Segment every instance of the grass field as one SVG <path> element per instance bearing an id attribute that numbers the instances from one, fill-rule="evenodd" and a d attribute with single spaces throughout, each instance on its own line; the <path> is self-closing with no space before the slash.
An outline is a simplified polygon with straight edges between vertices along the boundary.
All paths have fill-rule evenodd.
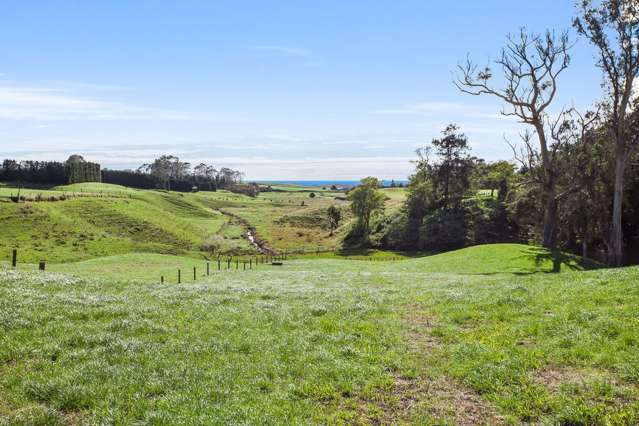
<path id="1" fill-rule="evenodd" d="M 2 270 L 0 283 L 0 424 L 324 424 L 328 423 L 517 424 L 525 422 L 551 424 L 636 424 L 639 420 L 639 299 L 639 268 L 588 270 L 574 258 L 567 258 L 560 274 L 549 273 L 553 263 L 541 249 L 517 245 L 493 245 L 476 247 L 440 255 L 390 262 L 335 259 L 302 259 L 286 261 L 283 267 L 262 266 L 250 271 L 224 271 L 179 285 L 157 283 L 158 272 L 167 266 L 188 268 L 195 259 L 156 255 L 126 255 L 59 265 L 59 273 Z"/>
<path id="2" fill-rule="evenodd" d="M 628 425 L 639 424 L 639 268 L 607 270 L 568 254 L 561 257 L 561 273 L 553 273 L 553 258 L 541 248 L 512 244 L 483 245 L 436 255 L 372 251 L 316 253 L 317 249 L 336 249 L 352 221 L 343 193 L 326 190 L 281 187 L 253 198 L 224 191 L 191 193 L 134 190 L 115 185 L 83 184 L 20 191 L 32 201 L 17 204 L 8 200 L 17 188 L 0 187 L 0 408 L 0 425 L 111 424 L 501 424 Z M 281 267 L 259 264 L 245 271 L 242 263 L 217 266 L 216 255 L 222 253 L 254 262 L 258 254 L 244 236 L 248 225 L 271 247 L 295 253 Z M 324 212 L 330 204 L 342 208 L 345 218 L 335 235 L 329 235 Z M 404 189 L 385 189 L 387 212 L 402 208 Z M 8 260 L 13 247 L 19 248 L 19 268 L 9 269 Z M 47 260 L 47 272 L 37 271 L 36 261 Z M 206 244 L 220 248 L 216 254 L 201 250 Z M 209 259 L 211 276 L 204 274 Z"/>
<path id="3" fill-rule="evenodd" d="M 255 254 L 255 249 L 245 238 L 246 226 L 255 227 L 258 236 L 272 248 L 282 251 L 326 249 L 337 249 L 350 221 L 346 201 L 336 198 L 343 198 L 343 193 L 319 190 L 312 198 L 309 192 L 297 187 L 288 191 L 266 192 L 255 198 L 223 191 L 191 193 L 139 190 L 108 184 L 86 183 L 56 187 L 50 190 L 36 189 L 21 189 L 21 194 L 30 198 L 26 203 L 10 203 L 9 196 L 17 194 L 17 188 L 4 186 L 0 188 L 0 217 L 6 231 L 0 234 L 0 260 L 7 260 L 13 248 L 19 248 L 21 261 L 69 262 L 119 254 L 147 252 L 202 257 L 201 249 L 216 246 L 216 254 Z M 343 209 L 345 218 L 342 225 L 333 236 L 329 232 L 324 210 L 333 203 Z M 389 205 L 398 203 L 396 195 L 389 199 Z M 49 201 L 50 197 L 56 197 L 56 201 Z"/>

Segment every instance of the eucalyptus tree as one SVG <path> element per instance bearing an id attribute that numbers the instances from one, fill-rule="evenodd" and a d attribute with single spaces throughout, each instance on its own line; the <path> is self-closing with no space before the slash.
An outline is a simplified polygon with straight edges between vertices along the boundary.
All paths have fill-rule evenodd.
<path id="1" fill-rule="evenodd" d="M 639 133 L 636 127 L 638 113 L 636 108 L 637 98 L 636 87 L 639 74 L 639 2 L 635 0 L 604 0 L 600 1 L 580 0 L 578 4 L 580 14 L 575 20 L 574 25 L 578 32 L 585 37 L 596 47 L 598 54 L 598 65 L 604 74 L 604 85 L 608 93 L 607 99 L 603 102 L 608 124 L 608 141 L 614 147 L 612 217 L 608 242 L 609 250 L 609 264 L 619 266 L 623 263 L 623 228 L 622 219 L 624 192 L 624 180 L 629 158 L 639 142 Z"/>

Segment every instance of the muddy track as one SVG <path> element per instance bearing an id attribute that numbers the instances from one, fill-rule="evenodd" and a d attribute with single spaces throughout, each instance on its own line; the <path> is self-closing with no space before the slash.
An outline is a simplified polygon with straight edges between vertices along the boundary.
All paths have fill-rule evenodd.
<path id="1" fill-rule="evenodd" d="M 278 255 L 280 253 L 269 246 L 268 242 L 262 239 L 258 236 L 255 228 L 247 221 L 241 217 L 233 213 L 218 208 L 214 210 L 237 221 L 241 226 L 245 228 L 244 236 L 255 249 L 264 254 L 274 255 Z"/>

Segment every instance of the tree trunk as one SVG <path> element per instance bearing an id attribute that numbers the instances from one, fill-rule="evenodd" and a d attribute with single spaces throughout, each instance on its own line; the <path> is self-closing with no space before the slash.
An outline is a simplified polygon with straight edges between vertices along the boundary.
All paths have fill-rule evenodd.
<path id="1" fill-rule="evenodd" d="M 613 210 L 611 227 L 610 242 L 609 266 L 621 266 L 623 263 L 623 241 L 622 214 L 624 190 L 624 178 L 626 162 L 626 152 L 625 148 L 618 145 L 616 154 L 615 163 L 614 191 L 613 202 Z"/>
<path id="2" fill-rule="evenodd" d="M 544 212 L 543 235 L 542 246 L 554 251 L 556 244 L 556 235 L 558 218 L 557 217 L 557 208 L 556 191 L 552 160 L 549 152 L 542 120 L 538 117 L 535 117 L 535 127 L 539 139 L 544 179 L 544 183 L 543 188 L 546 201 Z"/>
<path id="3" fill-rule="evenodd" d="M 587 259 L 588 255 L 588 244 L 585 238 L 583 238 L 582 241 L 582 258 L 584 262 Z"/>
<path id="4" fill-rule="evenodd" d="M 554 187 L 552 189 L 548 189 L 547 195 L 547 199 L 544 214 L 543 237 L 542 245 L 546 248 L 551 249 L 555 249 L 556 245 L 557 211 L 557 201 L 555 195 L 555 191 Z"/>

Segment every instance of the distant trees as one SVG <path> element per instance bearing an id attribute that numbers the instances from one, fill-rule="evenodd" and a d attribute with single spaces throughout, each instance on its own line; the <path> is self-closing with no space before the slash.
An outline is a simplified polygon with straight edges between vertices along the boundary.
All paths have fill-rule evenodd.
<path id="1" fill-rule="evenodd" d="M 373 177 L 368 177 L 361 180 L 360 185 L 350 190 L 346 197 L 351 201 L 351 210 L 356 218 L 356 222 L 350 236 L 351 240 L 356 239 L 365 244 L 368 242 L 368 236 L 370 232 L 370 221 L 372 216 L 380 211 L 384 208 L 385 196 L 379 191 L 380 181 Z"/>
<path id="2" fill-rule="evenodd" d="M 580 34 L 586 37 L 598 50 L 598 66 L 602 69 L 604 76 L 604 85 L 608 92 L 608 98 L 603 102 L 607 123 L 607 141 L 614 149 L 614 162 L 612 166 L 614 170 L 612 199 L 613 206 L 609 240 L 609 264 L 619 266 L 623 263 L 623 249 L 624 245 L 622 217 L 626 168 L 630 157 L 639 142 L 639 114 L 637 107 L 636 81 L 639 74 L 639 5 L 636 0 L 604 0 L 595 4 L 592 0 L 581 0 L 580 5 L 580 15 L 575 20 L 574 26 Z"/>
<path id="3" fill-rule="evenodd" d="M 178 157 L 171 155 L 163 155 L 150 163 L 144 164 L 139 167 L 138 172 L 147 173 L 158 179 L 158 181 L 162 182 L 164 188 L 170 191 L 171 189 L 171 181 L 177 181 L 182 179 L 190 173 L 190 163 L 181 161 Z"/>
<path id="4" fill-rule="evenodd" d="M 216 175 L 217 177 L 217 170 L 212 165 L 208 165 L 204 163 L 201 163 L 194 167 L 193 172 L 195 179 L 199 186 L 203 183 L 207 185 L 209 191 L 215 191 L 217 188 Z"/>
<path id="5" fill-rule="evenodd" d="M 229 168 L 224 167 L 217 173 L 216 180 L 219 186 L 222 187 L 230 185 L 238 184 L 242 183 L 243 173 Z"/>
<path id="6" fill-rule="evenodd" d="M 513 179 L 515 172 L 515 168 L 513 164 L 504 160 L 488 163 L 478 162 L 475 167 L 473 179 L 477 187 L 481 189 L 489 189 L 491 192 L 491 197 L 493 197 L 496 190 L 499 191 L 499 197 L 503 197 L 507 194 L 503 194 L 505 187 L 507 190 L 509 182 Z"/>
<path id="7" fill-rule="evenodd" d="M 332 205 L 327 208 L 327 212 L 326 212 L 330 230 L 331 237 L 334 233 L 334 232 L 339 226 L 339 224 L 342 218 L 341 210 L 334 205 Z"/>
<path id="8" fill-rule="evenodd" d="M 81 155 L 75 154 L 70 156 L 66 162 L 66 164 L 68 171 L 68 182 L 69 184 L 85 182 L 101 182 L 101 168 L 99 164 L 87 162 Z"/>
<path id="9" fill-rule="evenodd" d="M 158 181 L 154 176 L 139 170 L 118 170 L 102 169 L 102 182 L 112 184 L 141 189 L 155 189 L 158 185 Z"/>
<path id="10" fill-rule="evenodd" d="M 0 170 L 0 181 L 19 182 L 47 185 L 64 185 L 73 183 L 88 182 L 101 182 L 101 174 L 100 165 L 96 163 L 87 162 L 79 156 L 72 156 L 69 161 L 65 162 L 45 161 L 23 161 L 19 162 L 11 159 L 5 159 Z"/>
<path id="11" fill-rule="evenodd" d="M 182 161 L 177 157 L 172 155 L 162 155 L 151 163 L 144 164 L 138 168 L 137 173 L 142 174 L 150 175 L 164 188 L 168 190 L 175 190 L 186 191 L 190 190 L 192 186 L 196 186 L 201 190 L 208 188 L 209 191 L 214 191 L 218 188 L 223 188 L 238 192 L 245 193 L 246 195 L 255 196 L 259 194 L 259 186 L 255 184 L 242 184 L 242 172 L 225 167 L 218 170 L 212 165 L 201 163 L 192 168 L 190 163 Z"/>
<path id="12" fill-rule="evenodd" d="M 545 247 L 554 248 L 556 244 L 557 224 L 558 219 L 556 186 L 558 169 L 556 163 L 557 146 L 551 140 L 549 127 L 552 121 L 547 111 L 555 99 L 557 91 L 558 77 L 569 66 L 570 60 L 569 51 L 571 46 L 566 32 L 557 37 L 552 32 L 547 32 L 543 35 L 529 33 L 523 28 L 517 36 L 509 36 L 500 56 L 494 63 L 499 67 L 505 84 L 501 88 L 492 85 L 493 71 L 490 67 L 480 69 L 469 60 L 458 68 L 460 72 L 455 83 L 462 92 L 477 96 L 487 94 L 498 98 L 507 105 L 507 109 L 502 110 L 503 115 L 517 118 L 521 122 L 531 126 L 536 134 L 538 149 L 529 143 L 526 144 L 530 151 L 540 151 L 541 189 L 544 206 L 543 232 L 542 243 Z M 531 138 L 525 140 L 530 143 Z"/>

